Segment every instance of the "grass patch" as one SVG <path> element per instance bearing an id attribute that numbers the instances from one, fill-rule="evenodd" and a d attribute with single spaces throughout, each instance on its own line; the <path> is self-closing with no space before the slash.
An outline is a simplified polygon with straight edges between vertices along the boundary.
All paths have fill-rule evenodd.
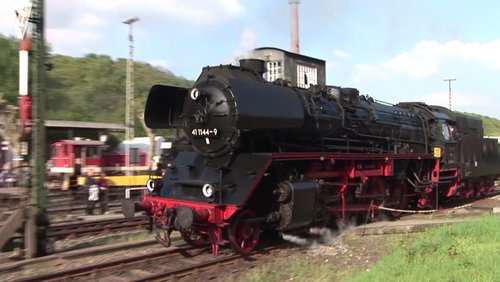
<path id="1" fill-rule="evenodd" d="M 303 253 L 291 254 L 286 257 L 274 258 L 274 262 L 269 262 L 243 272 L 237 272 L 229 276 L 226 281 L 377 281 L 500 281 L 500 216 L 486 216 L 481 218 L 470 219 L 465 222 L 452 225 L 438 227 L 423 233 L 392 236 L 342 238 L 342 244 L 348 245 L 348 252 L 333 256 L 327 251 L 325 255 L 312 257 Z"/>
<path id="2" fill-rule="evenodd" d="M 487 216 L 478 219 L 474 219 L 458 224 L 436 228 L 422 234 L 401 236 L 394 244 L 394 253 L 384 259 L 375 267 L 368 272 L 361 273 L 347 281 L 499 281 L 500 277 L 500 217 L 494 216 Z"/>
<path id="3" fill-rule="evenodd" d="M 331 242 L 325 245 L 311 242 L 311 246 L 303 247 L 298 250 L 283 253 L 272 257 L 273 261 L 263 262 L 256 267 L 242 272 L 236 272 L 230 275 L 229 278 L 224 278 L 225 281 L 332 281 L 342 281 L 347 277 L 351 277 L 365 270 L 373 265 L 379 257 L 385 255 L 390 248 L 386 243 L 393 235 L 385 236 L 374 235 L 369 237 L 349 236 L 340 236 L 336 242 Z"/>

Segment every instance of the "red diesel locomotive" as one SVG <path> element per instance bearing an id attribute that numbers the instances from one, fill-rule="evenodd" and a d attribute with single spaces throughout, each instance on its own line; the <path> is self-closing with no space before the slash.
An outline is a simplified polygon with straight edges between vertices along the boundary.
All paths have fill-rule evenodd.
<path id="1" fill-rule="evenodd" d="M 112 186 L 131 185 L 137 185 L 136 177 L 142 186 L 152 168 L 150 159 L 158 161 L 160 155 L 170 149 L 172 142 L 168 142 L 162 137 L 155 137 L 155 149 L 154 156 L 148 156 L 149 152 L 149 138 L 145 137 L 139 137 L 127 143 L 121 142 L 114 150 L 109 150 L 104 142 L 100 141 L 80 138 L 76 138 L 72 140 L 62 140 L 52 143 L 50 147 L 49 174 L 52 178 L 63 180 L 63 188 L 67 188 L 68 179 L 72 177 L 85 176 L 91 171 L 95 173 L 104 173 L 111 178 Z M 130 154 L 130 160 L 128 165 L 126 161 L 126 152 L 127 144 Z M 112 176 L 124 176 L 129 171 L 129 178 Z"/>

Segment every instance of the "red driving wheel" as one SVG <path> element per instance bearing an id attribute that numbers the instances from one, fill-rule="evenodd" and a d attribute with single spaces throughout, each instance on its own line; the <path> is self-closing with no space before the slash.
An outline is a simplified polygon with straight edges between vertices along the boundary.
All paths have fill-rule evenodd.
<path id="1" fill-rule="evenodd" d="M 235 251 L 243 254 L 247 254 L 253 251 L 258 243 L 260 232 L 260 228 L 259 223 L 255 222 L 246 222 L 247 219 L 253 218 L 257 217 L 256 213 L 250 210 L 243 210 L 238 213 L 234 217 L 230 226 L 228 230 L 228 236 L 232 247 Z"/>

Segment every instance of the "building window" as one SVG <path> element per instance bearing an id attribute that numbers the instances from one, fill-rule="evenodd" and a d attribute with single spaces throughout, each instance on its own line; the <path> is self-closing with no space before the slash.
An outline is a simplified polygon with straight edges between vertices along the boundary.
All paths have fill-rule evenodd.
<path id="1" fill-rule="evenodd" d="M 267 81 L 271 82 L 275 81 L 275 80 L 283 77 L 282 74 L 283 70 L 282 69 L 282 65 L 281 61 L 269 61 L 268 63 L 267 61 L 266 69 L 267 71 L 264 77 Z"/>
<path id="2" fill-rule="evenodd" d="M 310 85 L 316 85 L 317 83 L 317 68 L 311 67 L 306 66 L 298 64 L 297 67 L 297 86 L 303 88 L 309 88 Z"/>

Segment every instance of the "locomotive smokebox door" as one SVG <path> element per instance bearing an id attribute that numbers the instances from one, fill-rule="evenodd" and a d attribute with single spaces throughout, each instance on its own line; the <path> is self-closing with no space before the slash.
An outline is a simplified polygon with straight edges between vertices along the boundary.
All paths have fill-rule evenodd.
<path id="1" fill-rule="evenodd" d="M 183 125 L 181 116 L 184 105 L 184 101 L 189 89 L 179 87 L 160 85 L 155 85 L 150 89 L 145 108 L 145 124 L 150 128 L 175 128 Z"/>

